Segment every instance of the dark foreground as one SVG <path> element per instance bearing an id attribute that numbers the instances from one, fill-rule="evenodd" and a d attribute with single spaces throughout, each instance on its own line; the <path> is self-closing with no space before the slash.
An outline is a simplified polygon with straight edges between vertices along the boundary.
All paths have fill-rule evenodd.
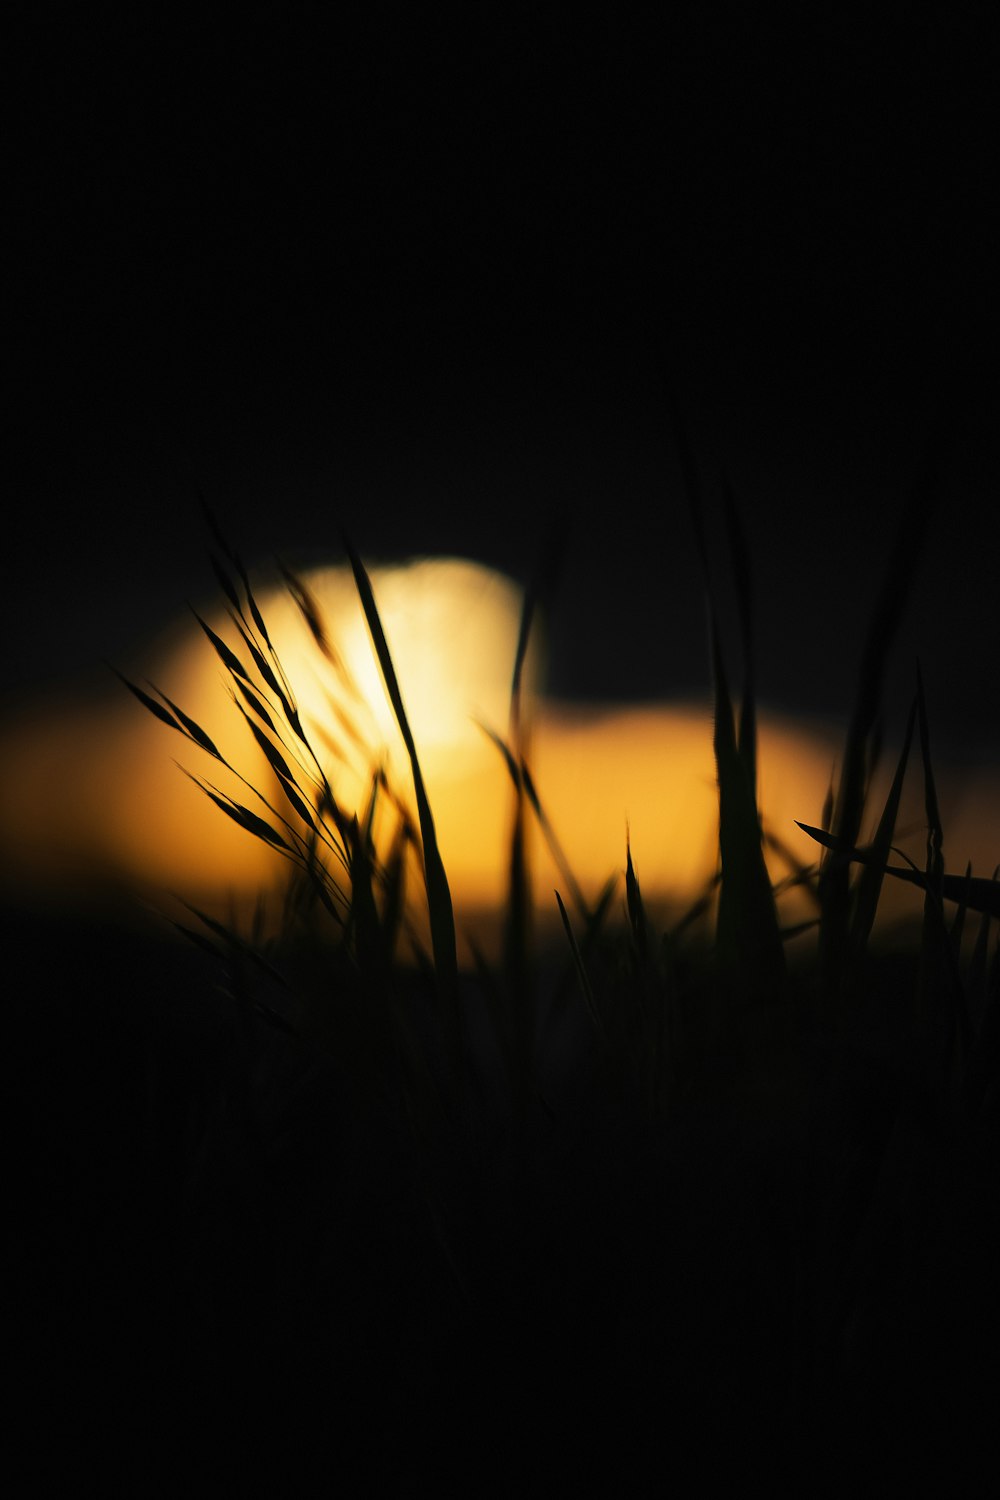
<path id="1" fill-rule="evenodd" d="M 244 1025 L 208 957 L 109 929 L 7 915 L 4 926 L 11 1024 L 8 1198 L 15 1264 L 8 1274 L 18 1487 L 48 1489 L 58 1469 L 105 1493 L 230 1492 L 252 1481 L 286 1494 L 310 1479 L 347 1492 L 560 1494 L 596 1480 L 607 1494 L 725 1475 L 756 1487 L 789 1480 L 832 1491 L 895 1487 L 906 1470 L 953 1491 L 994 1438 L 1000 1322 L 1000 1203 L 995 1103 L 973 1119 L 943 1108 L 877 1045 L 853 1051 L 832 1081 L 818 1040 L 774 1017 L 703 1058 L 672 1106 L 651 1124 L 629 1086 L 600 1071 L 579 996 L 541 1047 L 543 1103 L 533 1100 L 520 1149 L 483 1041 L 470 1075 L 469 1129 L 401 1104 L 393 1069 L 352 1022 L 325 1051 L 256 1018 Z M 882 981 L 889 1006 L 899 980 L 890 965 Z"/>

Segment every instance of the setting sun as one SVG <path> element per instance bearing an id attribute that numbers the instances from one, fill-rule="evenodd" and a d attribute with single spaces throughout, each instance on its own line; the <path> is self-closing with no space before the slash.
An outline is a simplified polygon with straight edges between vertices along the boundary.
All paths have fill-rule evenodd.
<path id="1" fill-rule="evenodd" d="M 174 629 L 149 664 L 148 679 L 205 730 L 232 772 L 146 714 L 123 690 L 101 703 L 55 704 L 6 730 L 0 824 L 9 874 L 22 890 L 67 900 L 130 888 L 152 902 L 162 893 L 225 911 L 277 886 L 288 873 L 288 861 L 222 815 L 191 777 L 201 777 L 215 791 L 263 813 L 250 787 L 284 807 L 278 781 L 251 735 L 245 713 L 209 640 L 194 622 Z M 520 592 L 503 576 L 467 561 L 436 559 L 371 570 L 372 583 L 423 771 L 459 925 L 500 912 L 506 892 L 512 788 L 505 762 L 485 729 L 505 737 L 520 614 Z M 625 862 L 626 828 L 646 901 L 676 909 L 696 896 L 716 866 L 718 801 L 709 704 L 574 705 L 549 701 L 540 690 L 537 653 L 531 653 L 524 685 L 529 762 L 541 802 L 571 869 L 590 899 Z M 303 581 L 322 619 L 328 651 L 321 652 L 286 586 L 261 591 L 260 607 L 307 732 L 342 809 L 362 813 L 378 768 L 416 821 L 410 767 L 349 568 L 314 570 Z M 760 802 L 764 824 L 805 864 L 816 851 L 794 820 L 817 822 L 840 748 L 833 730 L 764 714 L 760 732 Z M 974 790 L 941 770 L 948 854 L 989 874 L 1000 816 L 984 774 Z M 530 839 L 536 905 L 550 913 L 561 877 L 546 839 L 533 821 Z M 384 852 L 397 816 L 389 806 L 375 826 Z M 220 610 L 208 622 L 240 650 L 230 622 Z M 921 843 L 919 797 L 903 810 Z M 785 914 L 793 921 L 809 913 L 792 898 Z M 768 854 L 775 880 L 788 872 L 781 858 Z"/>

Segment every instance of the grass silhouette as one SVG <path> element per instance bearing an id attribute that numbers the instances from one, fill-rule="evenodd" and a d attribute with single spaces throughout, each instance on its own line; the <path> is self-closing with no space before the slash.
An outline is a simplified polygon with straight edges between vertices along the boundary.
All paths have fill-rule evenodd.
<path id="1" fill-rule="evenodd" d="M 904 516 L 871 627 L 837 787 L 823 816 L 802 809 L 817 861 L 772 884 L 758 806 L 751 574 L 735 497 L 724 485 L 724 508 L 745 664 L 738 713 L 729 687 L 698 471 L 680 427 L 680 448 L 709 603 L 720 858 L 713 881 L 683 919 L 657 932 L 627 847 L 624 899 L 615 880 L 589 905 L 566 862 L 533 776 L 519 684 L 534 610 L 550 589 L 559 549 L 553 537 L 525 599 L 507 737 L 487 729 L 509 771 L 514 806 L 504 952 L 459 971 L 449 886 L 403 700 L 364 563 L 347 549 L 382 676 L 407 751 L 417 812 L 375 765 L 365 808 L 340 807 L 269 636 L 246 570 L 210 513 L 213 570 L 230 607 L 231 642 L 201 622 L 274 785 L 230 796 L 206 776 L 196 780 L 223 815 L 282 853 L 290 873 L 280 929 L 265 935 L 191 910 L 187 947 L 66 928 L 43 985 L 23 986 L 15 1014 L 23 1058 L 13 1097 L 35 1145 L 21 1160 L 25 1402 L 61 1443 L 146 1490 L 198 1468 L 218 1484 L 265 1477 L 288 1491 L 314 1470 L 355 1492 L 410 1493 L 431 1483 L 541 1494 L 599 1478 L 619 1488 L 653 1475 L 880 1476 L 945 1455 L 956 1473 L 989 1430 L 998 1307 L 999 880 L 945 872 L 923 683 L 918 688 L 886 805 L 869 808 L 882 682 L 935 480 L 929 471 Z M 562 874 L 556 900 L 566 942 L 556 948 L 533 934 L 525 826 L 534 817 Z M 892 863 L 896 811 L 917 736 L 929 827 L 925 868 Z M 125 682 L 146 710 L 233 772 L 204 730 L 168 697 Z M 876 927 L 885 879 L 913 886 L 917 936 L 894 940 Z M 339 674 L 346 670 L 305 581 L 285 575 L 318 649 Z M 52 935 L 8 918 L 8 948 L 36 967 Z M 793 886 L 811 898 L 813 922 L 783 926 L 781 894 Z M 408 892 L 416 872 L 427 923 Z"/>

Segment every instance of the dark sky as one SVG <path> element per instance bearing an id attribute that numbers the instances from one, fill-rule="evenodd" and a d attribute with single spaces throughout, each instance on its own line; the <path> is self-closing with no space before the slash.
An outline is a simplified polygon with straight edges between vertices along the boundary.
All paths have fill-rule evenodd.
<path id="1" fill-rule="evenodd" d="M 621 698 L 701 693 L 708 678 L 702 590 L 664 393 L 671 385 L 684 407 L 712 503 L 725 464 L 743 508 L 757 580 L 762 692 L 777 703 L 836 714 L 847 706 L 865 617 L 901 506 L 936 434 L 951 444 L 927 552 L 893 668 L 905 698 L 919 650 L 938 723 L 960 741 L 1000 735 L 1000 697 L 984 666 L 997 660 L 997 245 L 989 229 L 997 176 L 997 108 L 983 7 L 886 8 L 882 20 L 819 4 L 733 19 L 707 4 L 691 19 L 587 18 L 583 8 L 468 4 L 458 21 L 369 3 L 359 7 L 242 5 L 227 22 L 214 7 L 78 7 L 71 17 L 23 5 L 12 24 L 5 341 L 12 376 L 2 624 L 9 698 L 125 650 L 211 586 L 196 495 L 202 489 L 247 559 L 336 560 L 341 524 L 370 561 L 437 551 L 475 556 L 525 578 L 551 514 L 570 540 L 553 629 L 552 684 L 559 693 Z"/>

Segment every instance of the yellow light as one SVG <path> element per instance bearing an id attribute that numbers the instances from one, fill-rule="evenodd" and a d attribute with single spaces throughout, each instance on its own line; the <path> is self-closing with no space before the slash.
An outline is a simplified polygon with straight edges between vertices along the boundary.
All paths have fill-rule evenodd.
<path id="1" fill-rule="evenodd" d="M 102 701 L 54 704 L 11 726 L 0 737 L 0 841 L 6 887 L 77 902 L 103 889 L 132 891 L 154 901 L 167 892 L 221 912 L 276 887 L 288 873 L 288 863 L 226 818 L 173 761 L 260 813 L 264 811 L 245 784 L 147 713 L 116 684 Z M 372 571 L 373 587 L 421 761 L 460 926 L 501 910 L 506 890 L 512 791 L 504 761 L 479 724 L 505 734 L 521 599 L 511 581 L 472 563 L 440 559 Z M 716 864 L 718 807 L 708 703 L 612 707 L 557 704 L 529 691 L 530 762 L 541 801 L 588 899 L 624 864 L 626 825 L 645 899 L 674 907 L 694 899 Z M 270 634 L 338 798 L 349 811 L 364 807 L 375 768 L 383 764 L 400 797 L 413 808 L 410 770 L 349 570 L 328 568 L 307 577 L 346 672 L 324 659 L 285 588 L 261 592 L 259 599 Z M 172 630 L 145 674 L 204 727 L 235 770 L 287 814 L 276 782 L 235 703 L 224 667 L 194 623 Z M 804 864 L 814 861 L 818 850 L 793 821 L 817 822 L 842 737 L 830 729 L 763 714 L 760 735 L 760 801 L 765 822 Z M 937 767 L 949 866 L 990 874 L 1000 854 L 1000 790 L 989 770 L 953 775 Z M 533 820 L 531 848 L 536 904 L 549 913 L 562 877 Z M 916 830 L 906 846 L 920 863 L 923 839 L 918 770 L 912 770 L 900 823 Z M 891 908 L 914 902 L 910 888 L 887 882 L 884 900 Z M 221 611 L 211 622 L 240 655 L 248 655 Z M 782 910 L 789 921 L 810 913 L 792 897 Z M 873 809 L 886 791 L 889 766 L 874 789 Z M 768 859 L 776 879 L 787 872 L 779 857 Z"/>

